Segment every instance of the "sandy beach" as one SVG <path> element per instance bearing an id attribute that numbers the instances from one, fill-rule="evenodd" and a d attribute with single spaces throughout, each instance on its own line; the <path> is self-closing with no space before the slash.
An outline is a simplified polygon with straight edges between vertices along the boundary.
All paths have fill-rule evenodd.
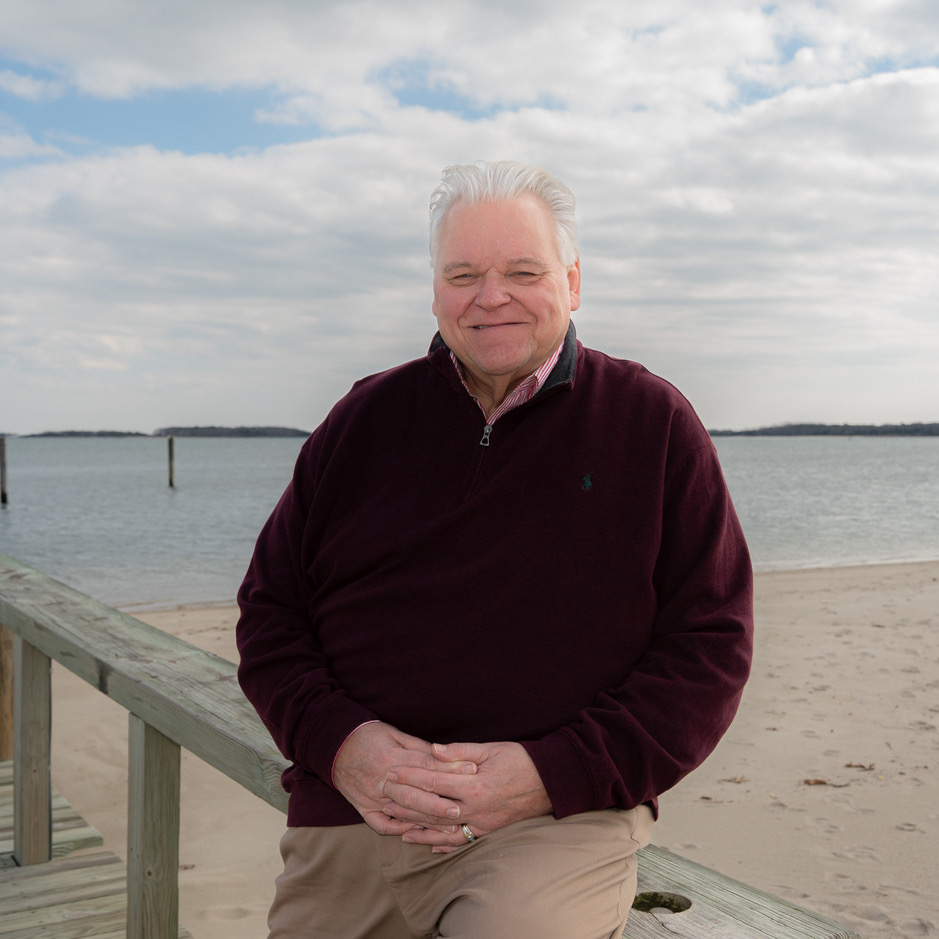
<path id="1" fill-rule="evenodd" d="M 842 922 L 867 939 L 939 935 L 939 819 L 939 562 L 760 574 L 757 578 L 757 645 L 753 673 L 735 724 L 707 762 L 663 797 L 655 843 Z M 280 864 L 277 847 L 285 818 L 188 753 L 182 754 L 181 919 L 197 939 L 255 939 L 266 935 L 265 917 Z M 126 840 L 126 713 L 57 665 L 54 672 L 53 782 L 103 835 L 107 846 L 124 855 Z M 142 620 L 234 661 L 234 607 L 205 607 L 137 614 Z"/>

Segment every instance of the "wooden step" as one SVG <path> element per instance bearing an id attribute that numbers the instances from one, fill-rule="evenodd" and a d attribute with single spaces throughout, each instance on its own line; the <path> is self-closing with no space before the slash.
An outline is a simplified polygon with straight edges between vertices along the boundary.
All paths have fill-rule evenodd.
<path id="1" fill-rule="evenodd" d="M 52 797 L 52 857 L 60 857 L 81 849 L 103 845 L 102 833 L 85 821 L 59 793 L 53 790 Z M 10 864 L 14 846 L 13 765 L 12 761 L 0 761 L 0 868 Z"/>
<path id="2" fill-rule="evenodd" d="M 0 937 L 10 939 L 126 939 L 127 905 L 126 901 L 127 875 L 125 863 L 114 853 L 99 847 L 103 842 L 101 833 L 85 821 L 60 794 L 52 790 L 52 861 L 20 868 L 13 859 L 13 763 L 0 761 Z M 180 926 L 179 939 L 191 939 L 190 933 Z"/>
<path id="3" fill-rule="evenodd" d="M 0 870 L 0 937 L 12 939 L 126 939 L 126 868 L 121 858 L 104 848 L 53 859 L 46 863 Z M 182 939 L 192 939 L 191 934 L 180 926 L 178 936 Z"/>

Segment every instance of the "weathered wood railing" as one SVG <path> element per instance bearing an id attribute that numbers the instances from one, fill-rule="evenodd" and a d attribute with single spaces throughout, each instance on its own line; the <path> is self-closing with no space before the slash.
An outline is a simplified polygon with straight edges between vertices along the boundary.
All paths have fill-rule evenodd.
<path id="1" fill-rule="evenodd" d="M 16 810 L 14 856 L 20 866 L 46 862 L 51 854 L 50 794 L 51 696 L 51 660 L 55 660 L 129 711 L 128 758 L 129 762 L 127 880 L 128 935 L 141 939 L 176 939 L 178 926 L 178 888 L 180 748 L 186 748 L 276 808 L 286 811 L 286 796 L 278 781 L 285 762 L 237 685 L 234 665 L 78 592 L 5 555 L 0 555 L 0 624 L 12 634 L 14 667 L 12 712 Z M 0 687 L 10 688 L 9 678 Z"/>

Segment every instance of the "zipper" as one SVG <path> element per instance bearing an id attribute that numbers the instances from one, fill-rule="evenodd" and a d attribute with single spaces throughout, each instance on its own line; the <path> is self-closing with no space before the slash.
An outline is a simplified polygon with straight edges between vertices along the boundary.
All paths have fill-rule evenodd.
<path id="1" fill-rule="evenodd" d="M 477 454 L 476 464 L 472 473 L 472 477 L 464 495 L 464 500 L 470 498 L 474 493 L 486 452 L 479 450 Z M 532 407 L 535 403 L 540 401 L 545 394 L 549 395 L 554 393 L 557 388 L 561 387 L 564 383 L 562 382 L 547 389 L 543 389 L 533 398 L 504 415 L 503 420 L 507 419 L 516 410 Z M 490 438 L 494 426 L 487 421 L 484 427 L 479 443 L 480 447 L 489 448 L 491 444 Z"/>
<path id="2" fill-rule="evenodd" d="M 463 496 L 464 501 L 472 497 L 475 491 L 481 468 L 485 458 L 486 450 L 480 449 L 476 451 L 475 465 L 472 470 L 472 474 Z M 482 436 L 479 442 L 479 447 L 489 448 L 490 444 L 490 437 L 493 427 L 487 422 L 484 427 Z"/>

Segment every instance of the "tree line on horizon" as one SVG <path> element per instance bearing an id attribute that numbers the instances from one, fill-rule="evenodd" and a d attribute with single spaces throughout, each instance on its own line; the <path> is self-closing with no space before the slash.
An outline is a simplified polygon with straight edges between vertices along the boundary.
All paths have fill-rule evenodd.
<path id="1" fill-rule="evenodd" d="M 207 437 L 309 437 L 310 431 L 300 429 L 274 426 L 246 426 L 232 427 L 212 426 L 198 427 L 167 427 L 155 431 L 154 436 Z"/>
<path id="2" fill-rule="evenodd" d="M 939 423 L 884 424 L 880 425 L 854 424 L 791 423 L 747 430 L 710 430 L 709 434 L 716 437 L 721 436 L 939 436 Z"/>
<path id="3" fill-rule="evenodd" d="M 883 424 L 879 425 L 857 424 L 790 423 L 743 430 L 712 429 L 707 432 L 713 437 L 737 436 L 939 436 L 939 423 Z M 143 432 L 104 430 L 96 431 L 71 430 L 67 431 L 51 431 L 21 436 L 32 437 L 213 437 L 308 437 L 310 432 L 302 429 L 274 426 L 246 426 L 230 427 L 212 426 L 169 427 L 161 428 L 149 434 Z"/>
<path id="4" fill-rule="evenodd" d="M 270 426 L 227 427 L 217 426 L 195 426 L 193 427 L 173 427 L 161 428 L 149 434 L 143 432 L 106 430 L 92 431 L 83 430 L 51 431 L 34 434 L 21 435 L 26 437 L 53 438 L 87 437 L 118 438 L 123 437 L 168 437 L 172 436 L 187 437 L 308 437 L 309 431 L 293 428 Z"/>

